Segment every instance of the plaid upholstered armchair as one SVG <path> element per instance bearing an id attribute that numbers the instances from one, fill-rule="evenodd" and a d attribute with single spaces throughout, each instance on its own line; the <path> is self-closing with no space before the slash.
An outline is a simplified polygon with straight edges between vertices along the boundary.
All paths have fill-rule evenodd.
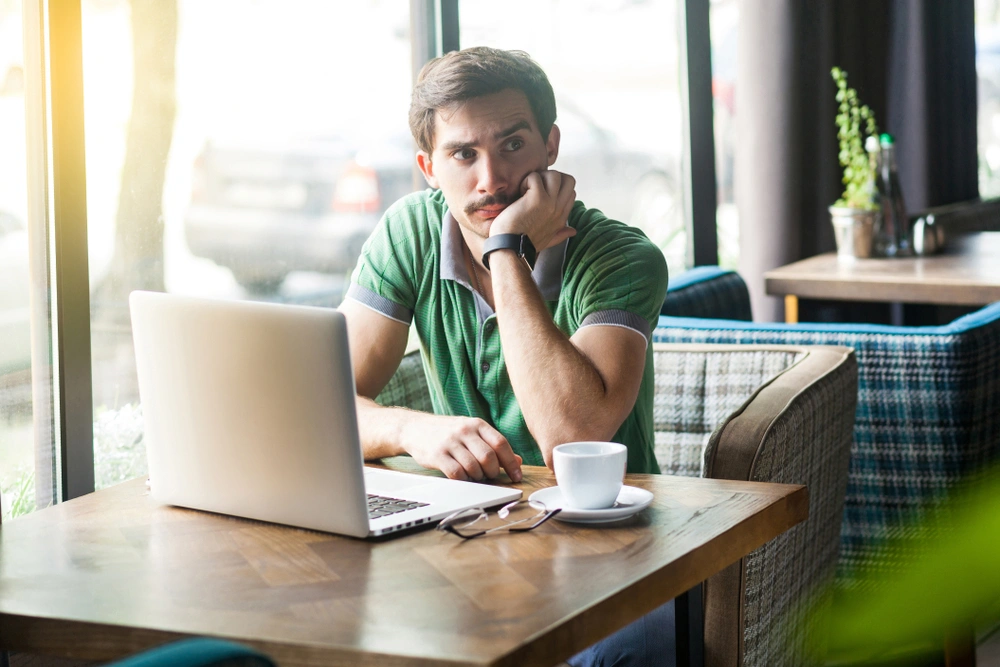
<path id="1" fill-rule="evenodd" d="M 707 581 L 704 588 L 705 665 L 792 666 L 823 664 L 814 652 L 822 643 L 819 633 L 825 621 L 829 598 L 823 595 L 834 579 L 856 397 L 857 369 L 853 353 L 844 347 L 771 346 L 677 345 L 654 343 L 656 390 L 654 397 L 656 456 L 662 473 L 728 479 L 804 484 L 809 488 L 809 519 Z"/>
<path id="2" fill-rule="evenodd" d="M 732 319 L 709 319 L 695 309 L 666 309 L 654 334 L 654 340 L 664 342 L 747 344 L 843 345 L 856 350 L 859 376 L 858 401 L 838 567 L 838 585 L 849 590 L 864 566 L 876 561 L 887 567 L 908 556 L 905 551 L 886 552 L 880 548 L 891 535 L 899 539 L 909 532 L 920 535 L 915 525 L 955 484 L 1000 454 L 1000 303 L 992 304 L 943 326 L 909 327 L 856 324 L 757 324 L 739 320 L 747 295 L 746 287 L 735 273 L 706 268 L 703 279 L 685 287 L 686 301 L 698 303 L 702 291 L 706 300 L 716 304 L 708 316 Z M 728 307 L 719 293 L 734 295 Z"/>
<path id="3" fill-rule="evenodd" d="M 857 371 L 852 351 L 836 347 L 654 345 L 656 388 L 654 401 L 656 457 L 664 473 L 720 478 L 807 484 L 810 496 L 810 518 L 706 582 L 704 590 L 706 665 L 811 665 L 809 649 L 817 640 L 814 630 L 824 617 L 824 599 L 816 594 L 832 581 L 836 561 L 856 393 Z M 430 411 L 431 406 L 419 354 L 410 353 L 378 398 L 380 403 Z"/>

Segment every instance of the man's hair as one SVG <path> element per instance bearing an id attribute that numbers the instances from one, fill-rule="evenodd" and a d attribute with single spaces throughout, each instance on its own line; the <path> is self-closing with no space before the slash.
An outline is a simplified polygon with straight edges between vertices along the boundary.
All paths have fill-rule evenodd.
<path id="1" fill-rule="evenodd" d="M 436 112 L 472 99 L 511 89 L 522 91 L 526 96 L 543 139 L 547 140 L 556 118 L 556 106 L 553 90 L 543 70 L 526 52 L 515 50 L 508 51 L 487 47 L 473 47 L 459 51 L 451 52 L 428 62 L 422 69 L 413 90 L 409 115 L 410 129 L 420 150 L 431 153 L 433 149 Z"/>

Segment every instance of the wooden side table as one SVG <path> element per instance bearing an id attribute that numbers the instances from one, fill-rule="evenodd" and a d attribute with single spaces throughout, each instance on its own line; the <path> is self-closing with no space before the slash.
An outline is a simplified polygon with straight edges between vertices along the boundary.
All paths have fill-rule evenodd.
<path id="1" fill-rule="evenodd" d="M 853 301 L 913 303 L 981 306 L 1000 300 L 1000 232 L 984 232 L 951 239 L 943 253 L 925 257 L 881 259 L 857 259 L 852 262 L 839 261 L 835 253 L 820 254 L 764 273 L 766 294 L 785 296 L 786 323 L 798 323 L 798 298 L 808 298 Z"/>

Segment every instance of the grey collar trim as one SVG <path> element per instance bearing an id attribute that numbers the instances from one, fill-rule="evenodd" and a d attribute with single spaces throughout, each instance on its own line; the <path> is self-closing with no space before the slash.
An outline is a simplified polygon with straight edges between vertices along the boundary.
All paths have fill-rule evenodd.
<path id="1" fill-rule="evenodd" d="M 442 220 L 440 276 L 441 280 L 453 280 L 475 293 L 464 261 L 465 243 L 460 231 L 459 223 L 448 210 Z M 561 291 L 562 278 L 568 244 L 568 239 L 560 244 L 542 251 L 539 255 L 531 276 L 545 301 L 557 301 Z M 483 305 L 493 314 L 484 300 Z"/>

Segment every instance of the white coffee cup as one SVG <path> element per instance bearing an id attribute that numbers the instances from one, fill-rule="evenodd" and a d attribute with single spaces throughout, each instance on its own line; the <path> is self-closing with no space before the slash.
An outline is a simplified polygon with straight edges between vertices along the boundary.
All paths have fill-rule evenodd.
<path id="1" fill-rule="evenodd" d="M 553 450 L 553 464 L 555 475 L 567 509 L 602 509 L 612 507 L 622 487 L 627 463 L 627 449 L 623 444 L 606 442 L 574 442 L 556 446 Z"/>

